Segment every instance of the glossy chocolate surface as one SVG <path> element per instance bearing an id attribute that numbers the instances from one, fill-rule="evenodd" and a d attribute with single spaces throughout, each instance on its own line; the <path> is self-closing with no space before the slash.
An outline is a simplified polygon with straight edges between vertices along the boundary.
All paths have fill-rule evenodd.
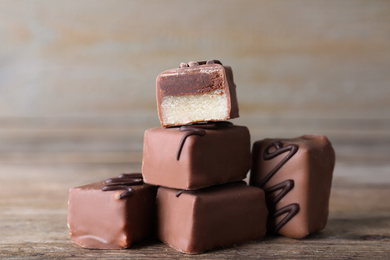
<path id="1" fill-rule="evenodd" d="M 254 143 L 252 152 L 253 154 L 253 164 L 250 179 L 250 184 L 264 189 L 266 194 L 268 208 L 270 212 L 268 226 L 269 232 L 277 233 L 292 238 L 304 238 L 309 234 L 322 230 L 325 226 L 327 221 L 328 213 L 330 191 L 335 161 L 335 154 L 331 144 L 325 136 L 307 135 L 298 138 L 288 139 L 265 139 Z"/>
<path id="2" fill-rule="evenodd" d="M 154 226 L 155 214 L 155 198 L 157 187 L 145 184 L 140 184 L 137 180 L 135 185 L 128 183 L 129 176 L 120 178 L 114 178 L 78 187 L 73 188 L 69 190 L 68 215 L 68 219 L 69 235 L 74 243 L 86 248 L 101 249 L 118 249 L 130 247 L 133 242 L 139 241 L 144 239 L 151 235 Z M 120 183 L 120 185 L 106 185 L 113 182 Z M 112 190 L 103 190 L 103 187 L 111 187 Z M 131 193 L 127 193 L 131 187 Z M 122 181 L 127 178 L 127 182 Z"/>
<path id="3" fill-rule="evenodd" d="M 126 190 L 118 196 L 118 199 L 121 199 L 132 196 L 134 192 L 134 188 L 131 186 L 138 185 L 142 185 L 143 183 L 142 173 L 137 173 L 127 174 L 125 173 L 115 178 L 110 178 L 106 180 L 105 181 L 105 186 L 102 187 L 102 190 L 105 191 L 122 190 Z"/>
<path id="4" fill-rule="evenodd" d="M 230 125 L 232 125 L 232 123 L 225 121 L 220 121 L 218 122 L 210 122 L 202 124 L 196 124 L 181 126 L 179 129 L 180 132 L 185 132 L 179 144 L 179 147 L 176 154 L 176 159 L 179 160 L 180 158 L 181 151 L 185 143 L 185 141 L 190 135 L 204 136 L 206 133 L 205 129 L 214 130 L 220 129 Z"/>
<path id="5" fill-rule="evenodd" d="M 256 187 L 247 186 L 244 182 L 219 185 L 199 190 L 191 191 L 181 191 L 174 189 L 159 187 L 156 200 L 158 216 L 157 233 L 160 240 L 179 251 L 192 254 L 202 253 L 217 247 L 228 247 L 263 238 L 266 231 L 266 222 L 268 211 L 265 202 L 265 196 L 263 190 Z"/>
<path id="6" fill-rule="evenodd" d="M 168 95 L 173 96 L 207 93 L 217 89 L 223 89 L 224 80 L 228 80 L 233 83 L 232 73 L 227 75 L 223 72 L 230 66 L 225 68 L 221 63 L 212 63 L 194 62 L 190 62 L 190 66 L 181 64 L 180 68 L 172 69 L 164 72 L 159 75 L 157 79 L 159 97 Z M 223 78 L 228 76 L 230 79 Z M 214 74 L 218 72 L 218 75 Z"/>
<path id="7" fill-rule="evenodd" d="M 180 189 L 198 189 L 218 184 L 242 180 L 245 178 L 251 166 L 250 139 L 249 130 L 245 127 L 222 123 L 215 129 L 201 128 L 195 126 L 196 131 L 200 131 L 203 135 L 188 135 L 189 131 L 181 131 L 179 127 L 171 128 L 154 128 L 145 131 L 144 139 L 143 160 L 142 171 L 145 183 L 162 186 Z M 193 131 L 193 128 L 187 129 Z"/>
<path id="8" fill-rule="evenodd" d="M 294 180 L 290 179 L 284 181 L 273 186 L 265 188 L 266 185 L 269 181 L 296 153 L 299 149 L 297 145 L 293 144 L 287 145 L 285 147 L 281 141 L 274 141 L 264 150 L 263 157 L 264 160 L 267 161 L 274 159 L 278 156 L 282 154 L 286 154 L 284 158 L 265 176 L 259 184 L 265 191 L 266 195 L 272 194 L 278 191 L 278 195 L 268 202 L 270 208 L 274 209 L 279 201 L 283 199 L 294 187 L 295 183 Z M 300 207 L 298 203 L 293 203 L 274 211 L 272 217 L 276 218 L 280 216 L 285 216 L 282 220 L 278 222 L 274 228 L 274 231 L 277 232 L 295 216 L 299 211 Z M 273 148 L 273 152 L 269 151 Z"/>
<path id="9" fill-rule="evenodd" d="M 228 100 L 227 104 L 228 114 L 225 118 L 221 118 L 218 120 L 227 120 L 239 117 L 238 105 L 236 91 L 236 86 L 233 79 L 233 75 L 231 67 L 223 66 L 221 62 L 214 60 L 204 62 L 191 62 L 187 64 L 182 63 L 179 68 L 169 70 L 161 73 L 156 80 L 156 95 L 159 118 L 162 126 L 170 126 L 163 123 L 161 105 L 162 101 L 165 96 L 199 95 L 212 92 L 213 91 L 220 90 L 227 95 Z M 189 123 L 200 122 L 198 121 L 194 121 Z"/>

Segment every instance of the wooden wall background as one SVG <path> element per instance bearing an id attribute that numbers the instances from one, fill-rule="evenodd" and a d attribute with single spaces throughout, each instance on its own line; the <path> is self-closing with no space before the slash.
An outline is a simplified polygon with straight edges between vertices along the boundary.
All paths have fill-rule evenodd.
<path id="1" fill-rule="evenodd" d="M 155 78 L 162 71 L 176 67 L 182 62 L 193 60 L 219 59 L 225 64 L 232 66 L 237 86 L 241 117 L 233 122 L 250 127 L 253 140 L 278 136 L 286 137 L 304 134 L 326 134 L 333 142 L 341 160 L 362 158 L 366 160 L 387 161 L 390 141 L 390 2 L 385 0 L 305 1 L 301 0 L 281 1 L 261 0 L 219 1 L 159 1 L 85 0 L 81 1 L 23 0 L 0 0 L 0 162 L 3 166 L 0 174 L 11 173 L 13 168 L 29 164 L 48 164 L 71 165 L 83 163 L 119 165 L 118 170 L 140 167 L 143 131 L 148 128 L 159 126 L 155 101 Z M 362 144 L 364 148 L 354 149 Z"/>

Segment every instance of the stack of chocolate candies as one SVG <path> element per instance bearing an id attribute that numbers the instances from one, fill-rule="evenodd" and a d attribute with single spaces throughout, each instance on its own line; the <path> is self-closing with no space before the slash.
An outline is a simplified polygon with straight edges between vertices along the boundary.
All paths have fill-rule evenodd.
<path id="1" fill-rule="evenodd" d="M 73 242 L 85 248 L 112 249 L 128 248 L 134 242 L 148 238 L 155 233 L 159 239 L 177 250 L 187 253 L 201 253 L 216 247 L 226 247 L 262 238 L 266 231 L 293 238 L 303 238 L 324 228 L 327 222 L 330 191 L 335 159 L 333 147 L 325 136 L 307 135 L 291 139 L 264 139 L 254 143 L 251 158 L 249 130 L 245 127 L 234 125 L 226 120 L 238 117 L 238 106 L 231 68 L 224 66 L 217 60 L 203 62 L 192 62 L 162 73 L 157 77 L 157 99 L 159 115 L 162 127 L 146 130 L 144 138 L 143 165 L 142 174 L 123 174 L 118 177 L 70 189 L 69 194 L 68 219 L 69 234 Z M 252 163 L 250 187 L 243 182 Z M 267 208 L 265 201 L 264 190 L 266 194 Z"/>
<path id="2" fill-rule="evenodd" d="M 154 128 L 145 131 L 144 142 L 142 175 L 145 183 L 159 186 L 156 199 L 157 211 L 157 234 L 159 239 L 177 250 L 188 253 L 200 253 L 216 247 L 224 247 L 259 239 L 265 235 L 267 213 L 264 192 L 260 188 L 248 186 L 243 182 L 251 166 L 250 135 L 247 127 L 235 125 L 225 120 L 238 117 L 238 106 L 231 68 L 223 66 L 218 60 L 203 62 L 191 62 L 187 64 L 181 64 L 180 68 L 166 71 L 159 75 L 156 82 L 158 111 L 162 128 Z"/>

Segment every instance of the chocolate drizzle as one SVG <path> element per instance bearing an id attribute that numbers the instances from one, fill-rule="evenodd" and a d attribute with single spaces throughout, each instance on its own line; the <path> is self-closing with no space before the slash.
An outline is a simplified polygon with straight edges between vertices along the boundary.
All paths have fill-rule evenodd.
<path id="1" fill-rule="evenodd" d="M 215 186 L 210 186 L 205 188 L 194 190 L 187 190 L 183 189 L 176 192 L 175 196 L 178 197 L 184 193 L 191 194 L 195 194 L 200 191 L 203 191 L 209 189 L 215 188 Z M 223 185 L 227 186 L 230 185 L 234 185 L 241 184 L 246 185 L 246 182 L 242 181 L 238 181 L 234 182 L 224 184 L 220 185 L 217 186 L 222 187 Z"/>
<path id="2" fill-rule="evenodd" d="M 185 142 L 188 137 L 192 135 L 203 136 L 207 133 L 206 132 L 205 129 L 210 130 L 215 130 L 221 127 L 225 127 L 231 125 L 232 125 L 232 123 L 225 121 L 219 121 L 215 122 L 212 122 L 195 124 L 191 125 L 181 126 L 179 129 L 180 132 L 187 132 L 182 136 L 176 155 L 176 160 L 180 159 L 181 152 Z"/>
<path id="3" fill-rule="evenodd" d="M 291 204 L 290 204 L 274 212 L 273 217 L 276 218 L 282 215 L 287 213 L 286 217 L 283 218 L 280 222 L 276 224 L 275 228 L 274 228 L 276 232 L 279 230 L 288 222 L 298 213 L 300 209 L 299 204 L 295 203 Z"/>
<path id="4" fill-rule="evenodd" d="M 275 141 L 268 146 L 265 150 L 263 156 L 263 160 L 270 160 L 284 153 L 288 152 L 288 154 L 269 172 L 261 182 L 259 186 L 263 188 L 276 173 L 295 155 L 298 150 L 298 146 L 294 144 L 283 146 L 282 142 L 278 141 Z M 289 179 L 273 186 L 268 188 L 264 189 L 267 196 L 272 193 L 281 190 L 277 196 L 271 200 L 268 200 L 269 207 L 271 210 L 274 209 L 276 204 L 294 188 L 294 180 Z M 287 223 L 298 213 L 300 209 L 299 204 L 293 203 L 271 213 L 272 213 L 274 219 L 282 215 L 287 214 L 274 228 L 276 232 L 279 230 Z M 273 152 L 269 152 L 272 147 L 277 148 Z"/>
<path id="5" fill-rule="evenodd" d="M 290 179 L 285 181 L 284 181 L 269 188 L 265 190 L 266 195 L 270 194 L 276 191 L 281 190 L 281 192 L 271 201 L 274 205 L 280 201 L 286 194 L 293 189 L 294 185 L 294 181 Z"/>
<path id="6" fill-rule="evenodd" d="M 138 185 L 142 185 L 143 183 L 143 178 L 141 173 L 134 173 L 128 174 L 124 173 L 115 178 L 110 178 L 104 181 L 106 185 L 102 187 L 102 190 L 105 191 L 122 190 L 126 190 L 118 196 L 118 199 L 123 199 L 123 198 L 132 196 L 134 192 L 134 189 L 130 186 Z"/>
<path id="7" fill-rule="evenodd" d="M 194 192 L 194 190 L 183 190 L 185 189 L 177 191 L 175 195 L 177 196 L 175 197 L 178 197 L 184 193 L 188 193 L 193 194 Z"/>

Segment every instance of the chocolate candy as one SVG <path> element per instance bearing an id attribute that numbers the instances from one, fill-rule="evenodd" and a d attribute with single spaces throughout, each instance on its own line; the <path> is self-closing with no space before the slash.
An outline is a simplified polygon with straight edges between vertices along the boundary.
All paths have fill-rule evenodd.
<path id="1" fill-rule="evenodd" d="M 335 160 L 335 154 L 331 144 L 325 136 L 305 135 L 301 137 L 293 139 L 267 139 L 255 142 L 253 146 L 253 163 L 250 180 L 250 184 L 263 188 L 265 190 L 268 207 L 270 212 L 268 226 L 268 231 L 292 238 L 304 238 L 309 234 L 322 230 L 326 225 L 328 214 L 328 208 L 331 184 Z"/>
<path id="2" fill-rule="evenodd" d="M 180 68 L 169 70 L 162 73 L 157 77 L 156 84 L 156 88 L 158 112 L 161 124 L 163 126 L 183 125 L 197 122 L 226 120 L 238 117 L 238 107 L 235 87 L 232 71 L 230 67 L 223 66 L 219 61 L 210 60 L 206 62 L 191 62 L 187 64 L 182 63 Z"/>
<path id="3" fill-rule="evenodd" d="M 155 199 L 157 187 L 152 186 L 147 184 L 143 184 L 141 174 L 123 174 L 117 178 L 112 178 L 107 180 L 73 188 L 69 192 L 68 215 L 68 221 L 69 233 L 73 242 L 85 248 L 104 249 L 119 249 L 129 247 L 132 243 L 146 238 L 151 234 L 155 217 Z"/>
<path id="4" fill-rule="evenodd" d="M 218 184 L 241 180 L 245 178 L 251 166 L 250 139 L 249 131 L 246 127 L 234 125 L 228 122 L 209 122 L 211 123 L 169 128 L 154 128 L 145 131 L 144 140 L 142 173 L 146 183 L 180 189 L 198 189 Z"/>
<path id="5" fill-rule="evenodd" d="M 204 189 L 193 191 L 186 191 L 159 187 L 156 200 L 157 206 L 157 231 L 159 239 L 170 246 L 179 251 L 192 254 L 204 252 L 212 249 L 216 247 L 227 247 L 263 238 L 266 231 L 266 219 L 268 213 L 265 202 L 265 196 L 263 190 L 256 187 L 247 186 L 244 182 L 239 182 L 215 186 Z"/>

